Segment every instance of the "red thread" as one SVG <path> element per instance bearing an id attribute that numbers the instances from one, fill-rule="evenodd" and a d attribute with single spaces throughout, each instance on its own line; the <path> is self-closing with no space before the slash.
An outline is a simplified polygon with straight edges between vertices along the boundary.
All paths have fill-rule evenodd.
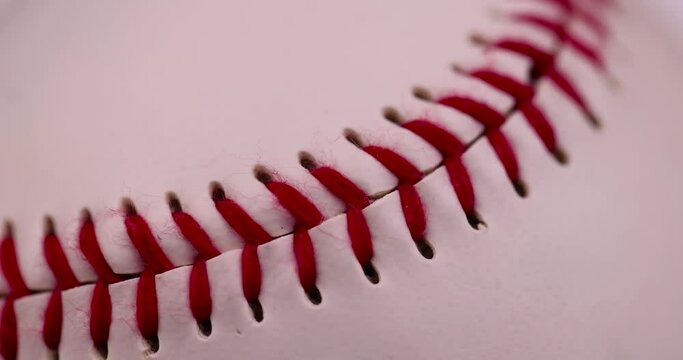
<path id="1" fill-rule="evenodd" d="M 423 240 L 426 227 L 426 217 L 420 197 L 414 185 L 408 184 L 403 184 L 398 187 L 398 190 L 405 221 L 411 235 L 411 238 L 415 241 L 419 241 Z"/>
<path id="2" fill-rule="evenodd" d="M 1 315 L 0 316 L 0 352 L 5 360 L 13 360 L 17 358 L 18 346 L 17 325 L 16 314 L 14 308 L 14 297 L 11 293 L 5 300 Z"/>
<path id="3" fill-rule="evenodd" d="M 47 263 L 53 274 L 59 287 L 63 289 L 69 289 L 77 286 L 80 284 L 69 264 L 59 240 L 55 234 L 51 233 L 46 235 L 44 241 L 44 253 Z"/>
<path id="4" fill-rule="evenodd" d="M 139 277 L 136 296 L 136 318 L 138 329 L 142 337 L 148 340 L 157 338 L 158 330 L 158 304 L 156 286 L 155 272 L 150 269 L 145 269 Z"/>
<path id="5" fill-rule="evenodd" d="M 212 302 L 210 284 L 205 260 L 201 258 L 197 258 L 191 270 L 189 282 L 189 302 L 192 313 L 197 323 L 204 323 L 210 320 L 212 309 Z"/>
<path id="6" fill-rule="evenodd" d="M 252 302 L 258 300 L 261 289 L 262 276 L 260 262 L 258 255 L 257 245 L 246 243 L 242 251 L 241 260 L 243 293 L 247 301 Z"/>
<path id="7" fill-rule="evenodd" d="M 155 237 L 146 221 L 139 214 L 128 214 L 124 220 L 125 226 L 129 237 L 135 247 L 145 263 L 154 273 L 161 273 L 169 270 L 174 267 L 157 242 Z"/>
<path id="8" fill-rule="evenodd" d="M 419 119 L 403 123 L 402 127 L 406 128 L 422 138 L 440 152 L 443 157 L 460 157 L 465 150 L 465 147 L 461 141 L 454 135 L 427 120 Z"/>
<path id="9" fill-rule="evenodd" d="M 475 213 L 475 199 L 474 190 L 468 172 L 462 163 L 461 158 L 452 157 L 444 160 L 446 170 L 449 176 L 449 179 L 464 212 L 469 216 L 473 216 Z"/>
<path id="10" fill-rule="evenodd" d="M 261 225 L 260 225 L 235 202 L 229 199 L 221 199 L 219 200 L 215 200 L 215 206 L 218 212 L 236 233 L 242 238 L 245 243 L 256 245 L 263 244 L 269 242 L 272 238 Z"/>
<path id="11" fill-rule="evenodd" d="M 593 112 L 578 90 L 575 85 L 574 86 L 565 74 L 555 67 L 547 69 L 546 75 L 569 97 L 590 120 L 594 121 L 595 116 Z"/>
<path id="12" fill-rule="evenodd" d="M 354 183 L 336 170 L 326 166 L 322 166 L 309 170 L 311 174 L 333 194 L 347 204 L 360 208 L 364 208 L 369 205 L 370 201 L 368 195 Z"/>
<path id="13" fill-rule="evenodd" d="M 514 183 L 520 181 L 519 169 L 515 154 L 506 138 L 499 129 L 492 129 L 487 131 L 486 135 L 494 150 L 503 165 L 506 172 L 510 180 Z"/>
<path id="14" fill-rule="evenodd" d="M 374 255 L 373 245 L 371 239 L 371 234 L 365 218 L 361 210 L 353 206 L 347 206 L 347 230 L 350 238 L 353 251 L 359 263 L 363 266 L 368 265 L 371 261 Z"/>
<path id="15" fill-rule="evenodd" d="M 95 271 L 99 278 L 109 283 L 115 283 L 121 280 L 121 277 L 114 272 L 106 260 L 99 245 L 96 235 L 94 224 L 91 219 L 86 219 L 83 223 L 79 232 L 79 246 L 82 253 L 88 261 Z"/>
<path id="16" fill-rule="evenodd" d="M 310 200 L 290 185 L 279 181 L 271 181 L 265 184 L 268 189 L 277 199 L 280 204 L 296 219 L 297 223 L 308 228 L 314 227 L 321 223 L 324 219 L 322 214 Z"/>
<path id="17" fill-rule="evenodd" d="M 595 16 L 589 11 L 579 7 L 571 0 L 541 0 L 550 3 L 555 4 L 562 8 L 568 15 L 572 15 L 577 18 L 581 20 L 590 27 L 603 39 L 609 35 L 608 30 L 606 26 L 599 18 Z"/>
<path id="18" fill-rule="evenodd" d="M 29 294 L 30 292 L 22 276 L 18 263 L 13 237 L 8 234 L 2 241 L 0 245 L 0 265 L 3 273 L 12 293 L 16 297 L 21 297 Z"/>
<path id="19" fill-rule="evenodd" d="M 297 265 L 298 274 L 301 285 L 304 290 L 310 290 L 316 285 L 317 271 L 314 249 L 312 243 L 308 230 L 302 227 L 297 227 L 294 232 L 293 239 L 293 249 Z"/>
<path id="20" fill-rule="evenodd" d="M 204 259 L 210 259 L 219 255 L 220 255 L 220 251 L 214 245 L 209 236 L 192 216 L 182 211 L 172 211 L 172 217 L 184 238 L 188 240 L 201 256 Z"/>
<path id="21" fill-rule="evenodd" d="M 48 348 L 54 351 L 58 349 L 61 338 L 63 317 L 62 298 L 62 290 L 57 286 L 52 292 L 45 311 L 43 327 L 43 340 Z"/>
<path id="22" fill-rule="evenodd" d="M 500 113 L 489 106 L 483 103 L 470 98 L 454 95 L 453 95 L 437 99 L 437 103 L 447 106 L 464 113 L 481 123 L 485 128 L 497 128 L 503 125 L 506 119 L 505 116 Z"/>
<path id="23" fill-rule="evenodd" d="M 401 183 L 411 184 L 415 184 L 423 178 L 422 172 L 405 158 L 391 150 L 376 146 L 367 146 L 362 149 L 367 153 L 372 156 L 397 177 Z"/>
<path id="24" fill-rule="evenodd" d="M 109 291 L 108 283 L 101 279 L 96 282 L 91 299 L 90 310 L 90 333 L 94 346 L 98 349 L 102 349 L 107 347 L 112 319 L 112 304 Z"/>
<path id="25" fill-rule="evenodd" d="M 549 19 L 540 15 L 531 13 L 520 13 L 510 16 L 515 20 L 519 22 L 532 25 L 545 30 L 553 34 L 558 40 L 566 42 L 588 61 L 594 66 L 602 71 L 606 71 L 606 67 L 602 57 L 597 50 L 592 47 L 584 41 L 568 31 L 565 24 L 561 22 Z"/>
<path id="26" fill-rule="evenodd" d="M 548 151 L 554 153 L 557 149 L 557 143 L 554 129 L 542 111 L 533 102 L 533 98 L 535 94 L 533 87 L 522 83 L 511 77 L 489 69 L 480 69 L 469 72 L 472 77 L 479 79 L 500 90 L 508 94 L 514 98 L 516 102 L 516 107 L 520 110 L 541 140 L 544 144 Z"/>

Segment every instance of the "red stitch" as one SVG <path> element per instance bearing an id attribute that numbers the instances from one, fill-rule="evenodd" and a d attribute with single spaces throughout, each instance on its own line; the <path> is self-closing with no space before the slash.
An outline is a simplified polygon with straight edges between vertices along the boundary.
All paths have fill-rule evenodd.
<path id="1" fill-rule="evenodd" d="M 534 63 L 534 68 L 537 76 L 546 76 L 557 85 L 559 89 L 565 93 L 581 110 L 592 124 L 598 128 L 599 122 L 597 118 L 575 86 L 571 83 L 568 77 L 554 65 L 554 56 L 547 53 L 524 41 L 508 39 L 503 39 L 492 44 L 492 46 L 507 50 L 529 57 Z"/>
<path id="2" fill-rule="evenodd" d="M 14 360 L 17 358 L 18 348 L 17 323 L 15 310 L 14 309 L 14 297 L 11 293 L 5 300 L 1 315 L 0 316 L 0 352 L 5 360 Z"/>
<path id="3" fill-rule="evenodd" d="M 308 291 L 316 286 L 317 272 L 314 249 L 312 243 L 308 230 L 302 227 L 297 227 L 294 232 L 293 239 L 293 249 L 297 265 L 298 274 L 301 285 L 304 290 Z"/>
<path id="4" fill-rule="evenodd" d="M 260 225 L 235 202 L 232 200 L 223 198 L 223 199 L 215 199 L 215 206 L 218 212 L 237 234 L 242 238 L 245 243 L 255 245 L 263 244 L 269 242 L 272 238 L 261 225 Z"/>
<path id="5" fill-rule="evenodd" d="M 468 216 L 468 218 L 475 218 L 475 197 L 473 187 L 469 175 L 460 158 L 452 157 L 444 160 L 445 167 L 449 177 L 449 179 L 463 210 Z"/>
<path id="6" fill-rule="evenodd" d="M 138 329 L 143 338 L 151 342 L 157 339 L 158 329 L 158 304 L 156 286 L 155 272 L 150 269 L 145 269 L 141 274 L 138 280 L 136 296 L 136 318 Z"/>
<path id="7" fill-rule="evenodd" d="M 426 219 L 422 203 L 419 195 L 416 190 L 414 185 L 409 184 L 399 185 L 398 189 L 399 195 L 406 224 L 414 241 L 419 241 L 424 240 L 424 235 L 426 228 Z"/>
<path id="8" fill-rule="evenodd" d="M 520 179 L 519 169 L 515 154 L 506 138 L 499 129 L 491 129 L 486 132 L 486 135 L 495 152 L 503 165 L 509 179 L 514 183 L 518 183 Z"/>
<path id="9" fill-rule="evenodd" d="M 297 223 L 308 228 L 314 227 L 321 223 L 324 219 L 323 215 L 311 201 L 290 185 L 279 181 L 271 181 L 265 184 L 268 189 L 277 199 L 280 204 L 296 219 Z"/>
<path id="10" fill-rule="evenodd" d="M 247 301 L 252 302 L 257 301 L 260 294 L 261 288 L 262 276 L 260 262 L 258 255 L 257 245 L 246 243 L 242 251 L 241 260 L 243 293 Z"/>
<path id="11" fill-rule="evenodd" d="M 79 232 L 79 246 L 81 251 L 95 271 L 98 277 L 108 283 L 114 283 L 121 281 L 121 277 L 115 273 L 111 268 L 103 254 L 98 242 L 96 235 L 94 224 L 88 215 L 85 217 Z"/>
<path id="12" fill-rule="evenodd" d="M 220 252 L 215 246 L 206 232 L 205 232 L 194 218 L 188 214 L 182 211 L 172 211 L 172 217 L 184 238 L 188 240 L 197 251 L 203 259 L 210 259 L 219 255 L 220 255 Z"/>
<path id="13" fill-rule="evenodd" d="M 463 144 L 456 136 L 434 124 L 426 120 L 420 119 L 404 122 L 401 126 L 411 131 L 419 136 L 439 151 L 443 157 L 460 157 L 465 150 L 465 146 Z"/>
<path id="14" fill-rule="evenodd" d="M 57 351 L 60 343 L 61 337 L 63 317 L 62 298 L 62 290 L 57 286 L 52 292 L 45 311 L 43 327 L 43 339 L 49 350 Z"/>
<path id="15" fill-rule="evenodd" d="M 405 158 L 391 150 L 376 146 L 366 146 L 362 149 L 367 153 L 372 156 L 397 177 L 401 183 L 415 184 L 423 178 L 422 172 Z"/>
<path id="16" fill-rule="evenodd" d="M 112 318 L 112 305 L 109 290 L 108 283 L 102 279 L 101 279 L 96 282 L 92 295 L 90 307 L 90 332 L 91 338 L 96 349 L 102 350 L 107 348 L 107 346 Z"/>
<path id="17" fill-rule="evenodd" d="M 16 297 L 21 297 L 29 294 L 30 292 L 23 278 L 18 264 L 14 242 L 12 235 L 8 233 L 2 241 L 0 245 L 0 265 L 11 292 Z"/>
<path id="18" fill-rule="evenodd" d="M 368 196 L 354 183 L 336 170 L 333 169 L 327 166 L 322 166 L 308 170 L 311 174 L 333 194 L 347 204 L 360 208 L 364 208 L 369 205 L 370 201 Z"/>
<path id="19" fill-rule="evenodd" d="M 604 39 L 609 35 L 608 30 L 605 24 L 597 17 L 588 11 L 579 7 L 573 2 L 570 0 L 540 0 L 545 2 L 553 3 L 561 7 L 568 15 L 572 15 L 581 20 L 587 25 L 593 29 L 600 37 Z"/>
<path id="20" fill-rule="evenodd" d="M 359 263 L 363 266 L 368 265 L 371 261 L 374 255 L 373 245 L 371 239 L 371 234 L 365 218 L 361 210 L 353 206 L 347 206 L 347 230 L 350 238 L 353 251 Z"/>
<path id="21" fill-rule="evenodd" d="M 48 265 L 53 274 L 58 285 L 63 289 L 69 289 L 77 286 L 80 284 L 75 274 L 69 264 L 65 254 L 57 236 L 53 233 L 50 233 L 45 236 L 44 243 L 44 254 Z"/>
<path id="22" fill-rule="evenodd" d="M 454 95 L 450 95 L 437 100 L 438 103 L 462 112 L 468 115 L 482 124 L 485 128 L 496 128 L 502 126 L 506 119 L 503 115 L 487 105 L 483 103 L 470 98 Z"/>
<path id="23" fill-rule="evenodd" d="M 544 114 L 533 102 L 533 98 L 535 94 L 533 87 L 522 83 L 511 77 L 489 69 L 480 69 L 469 72 L 472 77 L 477 78 L 502 91 L 507 93 L 515 99 L 516 103 L 516 107 L 520 110 L 550 153 L 558 153 L 557 143 L 554 129 Z"/>
<path id="24" fill-rule="evenodd" d="M 583 40 L 572 34 L 566 29 L 566 25 L 564 23 L 552 20 L 537 14 L 529 13 L 520 13 L 510 16 L 515 20 L 519 22 L 529 24 L 545 30 L 553 34 L 559 41 L 564 41 L 571 46 L 581 55 L 594 66 L 602 71 L 607 70 L 602 56 L 596 50 Z"/>
<path id="25" fill-rule="evenodd" d="M 161 273 L 169 270 L 174 267 L 157 242 L 155 237 L 146 221 L 139 214 L 128 214 L 124 220 L 125 226 L 129 237 L 135 247 L 145 263 L 154 273 Z"/>
<path id="26" fill-rule="evenodd" d="M 212 302 L 210 284 L 205 260 L 200 257 L 196 259 L 196 260 L 192 267 L 189 282 L 189 302 L 192 313 L 197 323 L 200 324 L 206 323 L 210 321 L 212 310 Z"/>

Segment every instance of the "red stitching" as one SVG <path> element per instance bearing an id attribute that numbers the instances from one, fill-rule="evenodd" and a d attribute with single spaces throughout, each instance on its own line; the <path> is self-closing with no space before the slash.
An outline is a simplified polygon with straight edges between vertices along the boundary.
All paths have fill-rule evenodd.
<path id="1" fill-rule="evenodd" d="M 192 267 L 189 282 L 189 302 L 192 314 L 198 324 L 210 324 L 210 320 L 212 311 L 212 306 L 211 289 L 206 264 L 204 258 L 198 257 Z M 203 327 L 207 325 L 199 325 Z"/>
<path id="2" fill-rule="evenodd" d="M 130 213 L 125 216 L 124 222 L 129 238 L 142 258 L 146 266 L 150 268 L 155 273 L 161 273 L 173 269 L 173 265 L 161 248 L 145 219 L 136 213 Z"/>
<path id="3" fill-rule="evenodd" d="M 103 357 L 106 357 L 108 346 L 108 342 L 112 318 L 112 304 L 110 296 L 108 283 L 101 279 L 96 282 L 92 295 L 90 307 L 90 334 L 94 347 L 100 352 Z"/>
<path id="4" fill-rule="evenodd" d="M 62 290 L 57 286 L 52 292 L 46 307 L 43 325 L 43 339 L 49 350 L 57 351 L 61 338 L 63 316 L 62 297 Z"/>
<path id="5" fill-rule="evenodd" d="M 174 266 L 160 247 L 148 224 L 131 206 L 127 206 L 124 223 L 130 239 L 147 267 L 138 278 L 136 301 L 136 319 L 140 333 L 149 343 L 153 352 L 158 345 L 158 305 L 155 274 L 170 270 Z M 244 241 L 241 260 L 243 293 L 257 320 L 263 319 L 259 298 L 262 278 L 257 246 L 272 240 L 272 236 L 236 203 L 226 198 L 222 190 L 217 187 L 212 195 L 217 211 Z M 315 289 L 317 275 L 314 250 L 308 229 L 317 226 L 325 219 L 311 201 L 285 182 L 268 180 L 263 183 L 297 222 L 293 235 L 293 246 L 300 282 L 305 290 Z M 87 213 L 79 232 L 79 248 L 100 278 L 95 285 L 91 301 L 90 333 L 95 347 L 106 356 L 112 312 L 112 306 L 108 286 L 123 279 L 109 266 L 98 244 L 94 224 Z M 333 194 L 346 204 L 347 228 L 354 254 L 368 276 L 374 252 L 370 229 L 362 211 L 372 200 L 356 185 L 333 168 L 316 166 L 308 171 Z M 205 260 L 221 254 L 208 235 L 193 217 L 171 204 L 171 215 L 181 234 L 199 253 L 193 265 L 189 280 L 189 303 L 194 317 L 199 325 L 210 323 L 212 303 L 210 285 Z M 469 218 L 475 211 L 475 199 L 471 181 L 460 157 L 467 147 L 453 135 L 427 120 L 419 119 L 400 124 L 437 148 L 443 157 L 443 163 L 459 201 Z M 398 192 L 407 227 L 416 244 L 423 242 L 427 224 L 423 205 L 415 186 L 425 175 L 406 159 L 391 150 L 375 146 L 366 146 L 362 149 L 376 159 L 399 179 Z M 61 337 L 63 315 L 61 291 L 80 284 L 67 259 L 51 225 L 43 242 L 46 260 L 57 282 L 46 307 L 42 338 L 49 349 L 57 350 Z M 0 353 L 7 359 L 16 359 L 18 340 L 14 300 L 31 293 L 21 275 L 11 231 L 7 231 L 0 245 L 0 257 L 2 270 L 11 290 L 0 315 Z M 509 94 L 516 100 L 515 108 L 521 112 L 549 151 L 558 151 L 554 130 L 543 113 L 533 102 L 535 95 L 534 87 L 492 70 L 480 69 L 467 73 Z M 508 141 L 499 128 L 506 121 L 506 117 L 484 104 L 472 99 L 450 96 L 435 101 L 467 114 L 485 126 L 485 134 L 513 183 L 519 182 L 519 169 L 515 155 Z M 597 125 L 597 119 L 585 100 L 566 75 L 555 66 L 555 56 L 527 42 L 513 39 L 501 39 L 486 45 L 520 54 L 532 60 L 535 78 L 547 77 Z M 574 47 L 587 61 L 604 70 L 604 60 L 597 50 L 567 31 L 566 25 L 538 15 L 522 13 L 511 16 L 517 21 L 530 24 L 554 34 L 561 43 Z M 599 19 L 569 0 L 542 0 L 558 5 L 570 15 L 580 19 L 602 37 L 607 36 L 607 28 Z M 600 5 L 611 6 L 612 2 L 605 0 Z"/>

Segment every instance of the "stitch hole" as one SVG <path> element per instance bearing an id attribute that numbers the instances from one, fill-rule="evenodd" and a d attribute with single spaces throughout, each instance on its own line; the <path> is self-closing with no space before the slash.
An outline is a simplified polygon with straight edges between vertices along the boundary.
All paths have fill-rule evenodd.
<path id="1" fill-rule="evenodd" d="M 362 269 L 367 279 L 373 284 L 378 284 L 380 281 L 380 277 L 378 272 L 374 265 L 369 260 L 369 262 L 363 265 L 362 264 Z"/>
<path id="2" fill-rule="evenodd" d="M 226 199 L 225 191 L 220 183 L 214 181 L 210 183 L 209 187 L 209 191 L 211 196 L 211 199 L 215 202 L 222 201 Z"/>
<path id="3" fill-rule="evenodd" d="M 259 299 L 257 298 L 252 300 L 248 300 L 248 304 L 251 309 L 254 319 L 258 322 L 262 322 L 264 318 L 263 308 L 261 303 Z"/>
<path id="4" fill-rule="evenodd" d="M 55 230 L 55 225 L 54 220 L 50 215 L 46 215 L 44 219 L 44 225 L 45 235 L 55 235 L 56 231 Z"/>
<path id="5" fill-rule="evenodd" d="M 130 198 L 123 198 L 121 204 L 122 209 L 126 215 L 127 216 L 133 216 L 137 215 L 137 211 L 133 202 Z"/>
<path id="6" fill-rule="evenodd" d="M 254 175 L 258 181 L 259 181 L 264 184 L 265 184 L 269 183 L 273 181 L 273 179 L 272 175 L 267 168 L 261 165 L 258 165 L 254 167 Z"/>
<path id="7" fill-rule="evenodd" d="M 322 300 L 322 296 L 320 291 L 318 287 L 314 285 L 310 288 L 305 290 L 306 295 L 313 305 L 317 305 L 321 304 Z"/>
<path id="8" fill-rule="evenodd" d="M 524 181 L 520 179 L 512 182 L 513 186 L 516 192 L 520 197 L 524 198 L 528 196 L 528 187 Z"/>
<path id="9" fill-rule="evenodd" d="M 166 200 L 172 213 L 180 212 L 182 211 L 182 207 L 180 202 L 176 194 L 172 192 L 168 192 L 166 195 Z"/>
<path id="10" fill-rule="evenodd" d="M 432 246 L 431 245 L 426 239 L 422 238 L 420 239 L 415 241 L 415 244 L 418 250 L 422 256 L 426 259 L 433 259 L 434 255 L 434 251 Z"/>
<path id="11" fill-rule="evenodd" d="M 465 214 L 468 222 L 473 229 L 476 230 L 482 230 L 486 228 L 487 226 L 485 222 L 483 221 L 481 217 L 476 210 L 474 210 Z"/>
<path id="12" fill-rule="evenodd" d="M 6 219 L 3 223 L 3 234 L 2 232 L 3 238 L 13 238 L 13 233 L 14 233 L 13 229 L 13 225 L 11 221 L 7 220 Z"/>
<path id="13" fill-rule="evenodd" d="M 471 33 L 469 37 L 470 42 L 475 45 L 480 46 L 484 46 L 488 44 L 488 41 L 484 35 L 480 33 Z"/>
<path id="14" fill-rule="evenodd" d="M 105 344 L 95 345 L 95 349 L 98 359 L 104 359 L 106 360 L 108 357 L 108 345 L 106 342 Z"/>
<path id="15" fill-rule="evenodd" d="M 451 67 L 452 71 L 456 73 L 457 74 L 467 74 L 467 70 L 462 66 L 458 64 L 454 63 L 450 65 L 452 66 Z"/>
<path id="16" fill-rule="evenodd" d="M 158 334 L 155 334 L 150 337 L 144 339 L 148 347 L 148 348 L 147 352 L 153 354 L 153 353 L 157 353 L 159 351 L 160 345 L 159 341 Z"/>
<path id="17" fill-rule="evenodd" d="M 299 153 L 299 162 L 301 166 L 307 170 L 312 170 L 317 168 L 318 166 L 314 158 L 310 153 L 303 151 Z"/>
<path id="18" fill-rule="evenodd" d="M 348 141 L 357 147 L 362 149 L 364 147 L 363 143 L 360 138 L 360 135 L 355 131 L 348 128 L 344 130 L 344 136 L 347 140 Z"/>
<path id="19" fill-rule="evenodd" d="M 207 338 L 211 335 L 212 331 L 212 323 L 210 318 L 203 321 L 197 322 L 198 330 L 201 336 Z"/>
<path id="20" fill-rule="evenodd" d="M 567 165 L 569 161 L 569 157 L 568 156 L 564 149 L 557 147 L 552 153 L 553 156 L 557 161 L 559 163 L 562 165 Z"/>
<path id="21" fill-rule="evenodd" d="M 401 125 L 403 121 L 403 119 L 399 112 L 399 111 L 392 107 L 385 107 L 383 110 L 383 115 L 385 119 L 397 125 Z"/>
<path id="22" fill-rule="evenodd" d="M 412 90 L 412 94 L 417 98 L 425 101 L 432 102 L 433 102 L 433 97 L 430 91 L 423 87 L 419 86 L 415 86 Z"/>

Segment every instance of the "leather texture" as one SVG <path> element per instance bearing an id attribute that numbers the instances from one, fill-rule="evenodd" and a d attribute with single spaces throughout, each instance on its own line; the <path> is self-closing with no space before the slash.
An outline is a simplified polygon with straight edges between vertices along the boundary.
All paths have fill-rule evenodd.
<path id="1" fill-rule="evenodd" d="M 683 170 L 678 157 L 683 126 L 677 117 L 683 78 L 679 60 L 649 21 L 647 4 L 626 0 L 608 17 L 615 39 L 602 48 L 619 86 L 615 91 L 607 79 L 570 50 L 564 50 L 558 60 L 599 114 L 605 126 L 601 131 L 592 130 L 579 111 L 547 79 L 540 83 L 538 101 L 556 127 L 560 143 L 569 152 L 570 164 L 562 167 L 549 156 L 524 119 L 517 113 L 503 127 L 516 151 L 531 195 L 519 199 L 487 141 L 477 141 L 465 154 L 486 230 L 471 229 L 442 168 L 417 185 L 427 211 L 427 237 L 437 254 L 431 261 L 420 257 L 405 226 L 397 193 L 388 194 L 364 210 L 371 229 L 380 284 L 368 283 L 352 253 L 345 227 L 344 207 L 298 164 L 297 153 L 304 150 L 344 173 L 369 194 L 382 194 L 398 183 L 389 171 L 344 139 L 343 129 L 354 129 L 366 142 L 393 148 L 425 170 L 437 165 L 441 158 L 425 141 L 383 119 L 383 108 L 391 105 L 407 116 L 427 116 L 469 142 L 481 132 L 481 126 L 463 114 L 416 99 L 410 89 L 419 84 L 437 94 L 462 93 L 482 100 L 503 112 L 513 103 L 505 94 L 452 72 L 449 64 L 486 64 L 524 76 L 529 63 L 508 53 L 486 52 L 469 42 L 471 32 L 524 37 L 551 49 L 553 40 L 538 30 L 501 19 L 495 10 L 528 9 L 554 15 L 556 9 L 540 1 L 350 1 L 335 3 L 305 0 L 233 2 L 55 2 L 33 1 L 5 4 L 0 24 L 0 163 L 4 170 L 0 190 L 0 217 L 13 221 L 21 270 L 31 290 L 48 290 L 56 284 L 41 253 L 45 214 L 55 218 L 56 231 L 80 282 L 92 282 L 96 276 L 77 248 L 80 210 L 91 209 L 105 257 L 118 274 L 136 274 L 143 265 L 124 229 L 121 197 L 130 197 L 154 231 L 164 251 L 178 268 L 157 276 L 160 318 L 159 353 L 148 354 L 135 326 L 135 279 L 112 285 L 113 320 L 109 348 L 109 359 L 211 359 L 223 357 L 266 359 L 680 359 L 683 355 L 683 291 L 676 276 L 683 270 L 678 218 L 683 212 Z M 312 199 L 327 219 L 310 233 L 315 247 L 322 304 L 313 306 L 298 284 L 290 234 L 294 221 L 252 173 L 259 163 Z M 215 180 L 277 239 L 259 248 L 263 274 L 264 321 L 256 324 L 241 293 L 239 238 L 217 214 L 208 189 Z M 202 338 L 188 306 L 187 282 L 194 253 L 172 222 L 165 192 L 173 191 L 224 253 L 208 262 L 214 307 L 212 336 Z M 60 353 L 62 360 L 95 357 L 87 326 L 92 284 L 64 291 L 64 322 Z M 18 299 L 19 359 L 48 358 L 40 330 L 49 292 Z M 577 33 L 589 33 L 576 23 Z"/>

